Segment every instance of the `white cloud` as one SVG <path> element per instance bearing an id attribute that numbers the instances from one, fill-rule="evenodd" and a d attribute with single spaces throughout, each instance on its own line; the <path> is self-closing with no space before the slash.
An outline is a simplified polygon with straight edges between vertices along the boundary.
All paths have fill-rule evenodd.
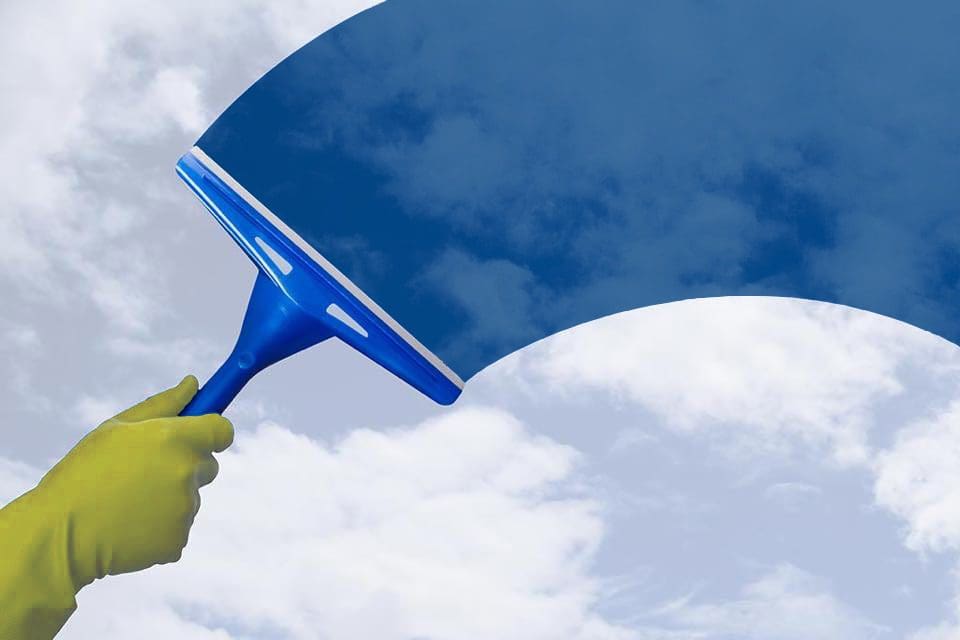
<path id="1" fill-rule="evenodd" d="M 919 553 L 960 550 L 960 454 L 959 349 L 937 337 L 887 318 L 848 308 L 805 301 L 769 298 L 724 298 L 689 301 L 610 316 L 547 339 L 500 364 L 483 379 L 488 397 L 519 392 L 531 398 L 561 398 L 564 404 L 598 404 L 598 391 L 622 414 L 655 417 L 651 424 L 623 429 L 613 445 L 617 452 L 638 441 L 652 445 L 665 440 L 663 429 L 695 447 L 706 443 L 712 452 L 734 452 L 733 464 L 753 482 L 762 479 L 761 496 L 789 512 L 799 512 L 814 501 L 832 510 L 830 489 L 799 481 L 770 481 L 770 474 L 783 464 L 802 465 L 816 477 L 827 469 L 856 470 L 874 487 L 874 504 L 863 503 L 866 512 L 877 513 L 876 506 L 899 517 L 906 547 Z M 956 637 L 956 625 L 950 622 L 924 631 L 939 639 Z M 699 612 L 731 611 L 729 605 L 716 610 L 712 605 Z M 751 637 L 732 630 L 732 637 Z"/>
<path id="2" fill-rule="evenodd" d="M 714 298 L 688 301 L 609 316 L 558 335 L 526 351 L 511 365 L 522 384 L 545 384 L 547 389 L 572 395 L 600 389 L 655 413 L 669 426 L 680 431 L 699 431 L 747 452 L 786 452 L 800 443 L 826 453 L 841 464 L 864 464 L 871 455 L 868 433 L 871 411 L 880 400 L 897 396 L 903 388 L 896 374 L 906 354 L 929 356 L 932 361 L 956 369 L 960 360 L 953 350 L 944 350 L 942 340 L 920 331 L 904 331 L 902 325 L 884 317 L 834 305 L 775 298 Z"/>
<path id="3" fill-rule="evenodd" d="M 171 129 L 196 137 L 200 135 L 212 119 L 209 110 L 203 103 L 201 87 L 202 72 L 197 66 L 167 66 L 148 73 L 150 79 L 122 78 L 122 87 L 117 99 L 105 103 L 106 114 L 98 114 L 98 119 L 103 118 L 102 131 L 97 132 L 105 137 L 126 143 L 141 142 L 163 136 Z M 140 76 L 146 70 L 137 68 L 130 72 Z M 130 92 L 129 85 L 136 85 L 138 89 L 136 95 Z"/>
<path id="4" fill-rule="evenodd" d="M 356 638 L 626 639 L 626 632 L 603 621 L 591 610 L 599 595 L 599 584 L 589 576 L 590 561 L 604 533 L 597 503 L 572 491 L 578 454 L 572 449 L 531 433 L 512 416 L 500 411 L 472 406 L 409 428 L 384 431 L 357 430 L 332 447 L 266 422 L 221 456 L 222 476 L 203 493 L 204 503 L 182 563 L 141 574 L 107 581 L 81 594 L 81 610 L 68 626 L 64 638 L 104 637 L 139 623 L 138 638 L 170 637 L 154 633 L 153 619 L 205 625 L 211 632 L 228 624 L 231 637 Z"/>
<path id="5" fill-rule="evenodd" d="M 875 624 L 836 598 L 822 582 L 814 576 L 792 565 L 783 564 L 743 588 L 739 599 L 713 604 L 691 604 L 684 599 L 665 611 L 672 622 L 681 626 L 693 637 L 716 639 L 797 640 L 853 640 L 884 637 L 886 630 Z"/>
<path id="6" fill-rule="evenodd" d="M 915 551 L 960 551 L 960 400 L 945 411 L 907 427 L 899 433 L 893 446 L 878 455 L 875 465 L 875 491 L 877 503 L 901 517 L 907 525 L 906 544 Z"/>

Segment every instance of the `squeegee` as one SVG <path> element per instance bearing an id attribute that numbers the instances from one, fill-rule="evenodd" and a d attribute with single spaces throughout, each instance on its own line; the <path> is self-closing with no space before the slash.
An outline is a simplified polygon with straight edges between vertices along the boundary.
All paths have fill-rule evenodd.
<path id="1" fill-rule="evenodd" d="M 222 412 L 247 382 L 262 369 L 306 348 L 335 336 L 381 365 L 438 403 L 450 404 L 460 395 L 464 381 L 301 236 L 248 191 L 199 147 L 195 147 L 178 161 L 177 172 L 220 223 L 255 263 L 259 269 L 236 346 L 227 359 L 184 410 L 183 415 L 197 415 Z"/>

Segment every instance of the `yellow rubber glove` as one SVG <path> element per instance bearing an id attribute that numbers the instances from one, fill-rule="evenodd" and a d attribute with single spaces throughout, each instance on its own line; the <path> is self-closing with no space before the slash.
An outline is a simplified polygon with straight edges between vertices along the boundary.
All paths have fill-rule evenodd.
<path id="1" fill-rule="evenodd" d="M 75 594 L 86 585 L 107 575 L 126 573 L 179 560 L 200 503 L 198 488 L 214 480 L 219 466 L 211 453 L 224 450 L 233 442 L 233 426 L 222 416 L 176 417 L 197 391 L 197 380 L 190 375 L 176 387 L 152 397 L 105 422 L 82 439 L 41 481 L 37 487 L 0 510 L 0 640 L 48 640 L 54 637 L 76 607 Z"/>

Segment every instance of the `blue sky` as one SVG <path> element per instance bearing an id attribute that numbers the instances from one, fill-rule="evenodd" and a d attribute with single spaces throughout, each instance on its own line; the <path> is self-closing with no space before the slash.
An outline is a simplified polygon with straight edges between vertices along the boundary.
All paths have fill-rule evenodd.
<path id="1" fill-rule="evenodd" d="M 676 640 L 886 638 L 952 640 L 958 636 L 956 567 L 960 527 L 956 441 L 959 353 L 955 345 L 904 324 L 843 308 L 781 299 L 699 301 L 651 308 L 577 328 L 505 360 L 474 379 L 460 405 L 440 410 L 343 346 L 329 343 L 293 358 L 253 382 L 230 412 L 239 434 L 205 500 L 182 562 L 86 589 L 63 638 L 307 639 L 312 638 L 492 638 Z M 364 5 L 238 1 L 84 4 L 51 2 L 0 5 L 4 129 L 0 133 L 2 229 L 0 339 L 0 503 L 28 487 L 84 433 L 115 411 L 193 371 L 208 376 L 232 343 L 254 274 L 252 267 L 173 175 L 173 162 L 235 96 L 286 54 Z M 931 319 L 944 318 L 953 297 L 950 218 L 957 133 L 950 113 L 953 9 L 905 15 L 823 5 L 774 19 L 754 4 L 726 16 L 716 4 L 677 5 L 648 28 L 649 46 L 696 71 L 696 57 L 670 44 L 706 10 L 740 41 L 785 43 L 783 52 L 840 51 L 833 108 L 809 111 L 812 97 L 785 89 L 754 105 L 733 89 L 705 106 L 713 119 L 688 132 L 649 124 L 643 140 L 660 154 L 661 179 L 668 188 L 656 210 L 682 212 L 691 229 L 716 219 L 747 220 L 794 198 L 867 215 L 802 231 L 814 238 L 846 238 L 838 247 L 802 254 L 811 279 L 874 299 L 884 298 L 887 283 L 905 296 L 890 302 Z M 418 165 L 398 166 L 379 144 L 365 150 L 392 175 L 393 194 L 411 206 L 460 198 Z M 666 282 L 705 264 L 736 281 L 744 244 L 714 234 L 687 248 Z M 596 295 L 614 291 L 657 256 L 612 250 Z M 433 146 L 406 150 L 434 167 L 445 145 L 474 134 L 468 123 L 451 116 Z M 520 268 L 497 263 L 521 302 L 543 288 Z M 721 66 L 763 76 L 764 62 L 732 49 Z M 758 143 L 738 115 L 743 111 L 775 117 Z M 704 193 L 705 176 L 716 183 L 746 175 L 742 193 Z M 652 67 L 680 111 L 695 98 Z M 609 228 L 575 238 L 588 251 L 611 246 Z M 572 166 L 561 188 L 577 195 L 593 181 Z M 473 256 L 450 250 L 441 257 L 469 277 Z M 610 207 L 644 199 L 642 185 L 610 196 Z M 510 136 L 487 136 L 491 151 L 513 157 Z M 516 247 L 534 241 L 543 228 L 510 229 Z M 917 228 L 938 240 L 937 250 L 913 251 Z M 638 162 L 633 139 L 603 152 Z M 493 175 L 488 186 L 514 198 L 519 188 Z M 730 155 L 709 155 L 714 134 Z M 632 242 L 649 230 L 626 226 Z M 777 226 L 788 241 L 801 231 Z"/>
<path id="2" fill-rule="evenodd" d="M 960 15 L 951 2 L 934 3 L 922 12 L 896 3 L 814 2 L 785 7 L 765 3 L 647 2 L 514 2 L 417 0 L 382 4 L 326 33 L 275 68 L 227 111 L 200 141 L 201 146 L 357 281 L 372 296 L 465 378 L 505 354 L 553 331 L 617 311 L 672 300 L 728 294 L 788 295 L 841 302 L 912 322 L 956 341 L 958 309 L 960 126 L 954 114 L 959 111 Z"/>

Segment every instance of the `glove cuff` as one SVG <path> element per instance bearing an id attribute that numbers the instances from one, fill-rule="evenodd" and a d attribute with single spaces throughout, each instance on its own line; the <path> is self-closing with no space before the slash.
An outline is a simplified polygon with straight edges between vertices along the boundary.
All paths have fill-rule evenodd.
<path id="1" fill-rule="evenodd" d="M 0 510 L 0 545 L 4 550 L 4 561 L 0 567 L 0 606 L 6 611 L 0 622 L 0 631 L 7 632 L 6 624 L 14 625 L 14 629 L 29 629 L 31 634 L 41 629 L 52 629 L 51 638 L 76 608 L 75 594 L 83 585 L 74 581 L 69 555 L 69 530 L 68 521 L 63 514 L 57 512 L 41 491 L 34 489 Z M 38 637 L 33 635 L 17 635 L 7 636 L 0 632 L 1 637 Z"/>

